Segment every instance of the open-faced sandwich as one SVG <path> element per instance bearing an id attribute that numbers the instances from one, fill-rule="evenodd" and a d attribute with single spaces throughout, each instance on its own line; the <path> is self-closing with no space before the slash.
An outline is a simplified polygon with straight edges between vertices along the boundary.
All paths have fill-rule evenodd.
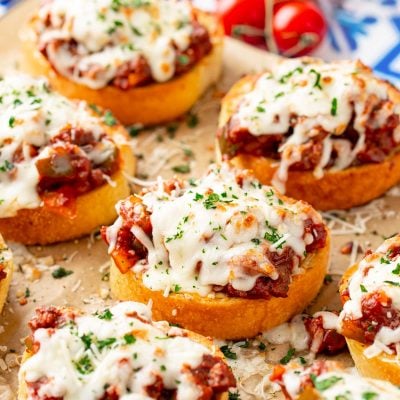
<path id="1" fill-rule="evenodd" d="M 326 272 L 329 255 L 329 236 L 320 216 L 306 203 L 289 199 L 277 194 L 271 187 L 263 186 L 246 171 L 230 169 L 227 164 L 212 166 L 204 177 L 196 181 L 160 180 L 156 187 L 117 203 L 119 217 L 113 225 L 102 230 L 113 260 L 110 277 L 111 289 L 115 297 L 121 300 L 153 301 L 153 314 L 156 319 L 164 319 L 205 335 L 233 339 L 250 337 L 284 322 L 303 310 L 319 291 Z"/>
<path id="2" fill-rule="evenodd" d="M 400 385 L 400 361 L 399 357 L 400 351 L 400 235 L 387 240 L 374 252 L 368 252 L 364 259 L 349 269 L 343 277 L 340 288 L 340 293 L 343 304 L 343 310 L 340 316 L 340 330 L 346 338 L 350 352 L 357 368 L 363 375 L 374 378 L 388 380 L 396 385 Z"/>
<path id="3" fill-rule="evenodd" d="M 344 62 L 324 63 L 316 59 L 301 58 L 289 60 L 283 60 L 268 72 L 244 77 L 234 85 L 223 101 L 219 124 L 219 144 L 222 154 L 238 167 L 252 169 L 258 179 L 267 184 L 272 183 L 278 190 L 294 198 L 305 200 L 318 209 L 344 209 L 363 204 L 382 195 L 400 180 L 400 124 L 399 91 L 386 82 L 375 77 L 368 68 L 359 62 Z"/>
<path id="4" fill-rule="evenodd" d="M 320 360 L 315 362 L 308 367 L 291 364 L 287 366 L 276 366 L 270 379 L 280 385 L 287 400 L 396 400 L 400 398 L 400 389 L 392 384 L 380 380 L 363 378 L 351 371 L 345 370 L 337 363 L 330 361 L 324 361 Z"/>
<path id="5" fill-rule="evenodd" d="M 0 312 L 1 312 L 6 300 L 11 281 L 12 277 L 13 269 L 13 263 L 12 252 L 7 246 L 0 233 Z"/>
<path id="6" fill-rule="evenodd" d="M 46 0 L 41 6 L 22 35 L 26 60 L 23 67 L 35 74 L 46 75 L 56 90 L 69 97 L 82 99 L 111 110 L 125 124 L 137 123 L 154 124 L 171 120 L 188 111 L 208 87 L 218 79 L 221 67 L 223 33 L 216 17 L 194 9 L 189 0 L 148 0 L 144 1 L 110 0 Z"/>
<path id="7" fill-rule="evenodd" d="M 132 152 L 126 141 L 127 133 L 117 122 L 109 111 L 104 113 L 95 107 L 91 108 L 84 102 L 72 101 L 52 91 L 46 80 L 40 79 L 36 80 L 24 75 L 14 75 L 0 80 L 0 231 L 7 240 L 12 240 L 28 244 L 44 244 L 62 241 L 78 237 L 89 233 L 100 225 L 112 222 L 115 217 L 114 203 L 130 194 L 129 186 L 124 176 L 124 172 L 133 173 L 134 163 Z"/>
<path id="8" fill-rule="evenodd" d="M 224 361 L 221 353 L 217 350 L 210 340 L 197 334 L 171 326 L 165 322 L 152 322 L 150 307 L 138 303 L 126 302 L 93 314 L 86 314 L 74 309 L 51 307 L 39 308 L 29 324 L 32 332 L 27 341 L 27 346 L 19 376 L 19 400 L 45 400 L 52 399 L 75 400 L 154 400 L 228 400 L 228 388 L 236 386 L 232 372 Z"/>

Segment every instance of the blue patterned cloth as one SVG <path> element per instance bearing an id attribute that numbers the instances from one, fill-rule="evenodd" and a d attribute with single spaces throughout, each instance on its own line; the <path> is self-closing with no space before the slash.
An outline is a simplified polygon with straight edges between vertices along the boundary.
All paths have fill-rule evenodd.
<path id="1" fill-rule="evenodd" d="M 359 59 L 374 69 L 377 74 L 400 86 L 400 0 L 318 0 L 327 18 L 329 25 L 329 32 L 327 38 L 314 55 L 328 60 L 341 59 Z M 0 15 L 4 14 L 9 7 L 19 0 L 0 0 Z M 198 5 L 208 4 L 212 9 L 212 3 L 217 0 L 196 0 Z"/>
<path id="2" fill-rule="evenodd" d="M 329 22 L 329 31 L 327 39 L 314 55 L 330 60 L 344 58 L 359 59 L 374 69 L 376 73 L 395 84 L 400 85 L 400 0 L 319 0 Z"/>

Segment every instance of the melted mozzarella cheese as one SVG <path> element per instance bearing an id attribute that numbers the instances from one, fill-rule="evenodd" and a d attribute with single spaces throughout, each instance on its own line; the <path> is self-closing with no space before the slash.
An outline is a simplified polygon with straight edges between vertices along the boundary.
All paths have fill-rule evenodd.
<path id="1" fill-rule="evenodd" d="M 158 82 L 165 82 L 174 76 L 177 50 L 184 51 L 189 47 L 193 28 L 191 23 L 193 19 L 190 2 L 186 0 L 148 0 L 140 2 L 105 0 L 54 0 L 43 3 L 39 13 L 41 24 L 38 28 L 38 36 L 39 46 L 58 40 L 65 43 L 73 41 L 78 44 L 76 53 L 71 51 L 68 45 L 48 46 L 47 55 L 58 72 L 74 81 L 94 89 L 105 87 L 117 74 L 118 68 L 130 61 L 133 65 L 143 56 L 150 67 L 152 76 Z M 51 26 L 46 25 L 47 20 L 51 20 Z"/>
<path id="2" fill-rule="evenodd" d="M 39 392 L 40 398 L 60 397 L 66 400 L 94 400 L 104 396 L 104 387 L 115 386 L 121 400 L 141 400 L 150 398 L 146 392 L 146 386 L 154 384 L 157 376 L 162 378 L 166 389 L 177 389 L 177 400 L 196 399 L 202 394 L 185 369 L 187 367 L 194 369 L 200 365 L 204 355 L 212 354 L 208 348 L 184 336 L 183 330 L 177 328 L 171 329 L 167 323 L 160 322 L 152 323 L 150 309 L 141 303 L 123 302 L 108 310 L 107 314 L 83 315 L 57 329 L 37 329 L 34 334 L 34 339 L 41 347 L 21 367 L 20 377 L 28 383 L 32 383 L 42 380 Z"/>
<path id="3" fill-rule="evenodd" d="M 92 133 L 98 144 L 87 153 L 80 152 L 95 165 L 102 162 L 115 152 L 115 143 L 107 137 L 99 137 L 104 134 L 104 126 L 99 117 L 95 117 L 85 102 L 73 102 L 51 91 L 46 81 L 42 79 L 36 80 L 24 75 L 8 76 L 0 82 L 0 218 L 15 216 L 18 210 L 36 208 L 43 204 L 37 192 L 37 185 L 39 181 L 39 174 L 35 164 L 37 160 L 47 157 L 51 152 L 50 141 L 64 129 L 75 128 L 81 128 Z M 22 160 L 15 160 L 15 153 L 20 151 L 23 156 Z M 31 155 L 31 145 L 36 149 L 37 154 Z"/>
<path id="4" fill-rule="evenodd" d="M 282 61 L 269 73 L 263 74 L 257 81 L 253 90 L 243 97 L 234 116 L 240 126 L 246 129 L 254 136 L 264 135 L 283 134 L 294 130 L 279 150 L 281 154 L 281 161 L 272 183 L 284 193 L 288 171 L 291 165 L 301 160 L 301 147 L 322 131 L 326 136 L 322 143 L 323 149 L 320 161 L 314 172 L 316 178 L 321 178 L 324 170 L 330 161 L 333 152 L 338 155 L 330 169 L 335 171 L 344 169 L 353 163 L 358 153 L 365 147 L 365 125 L 371 117 L 371 100 L 388 100 L 387 84 L 375 78 L 368 69 L 358 62 L 344 62 L 328 63 L 304 61 L 300 59 Z M 374 115 L 374 123 L 381 127 L 393 113 L 400 114 L 399 108 L 387 101 L 378 115 Z M 353 125 L 360 137 L 352 149 L 349 141 L 340 138 L 354 117 Z"/>
<path id="5" fill-rule="evenodd" d="M 392 307 L 398 310 L 400 309 L 400 256 L 389 258 L 390 247 L 394 244 L 398 244 L 400 237 L 396 236 L 387 240 L 373 253 L 368 255 L 359 263 L 358 268 L 351 277 L 348 285 L 349 295 L 349 300 L 344 304 L 343 309 L 340 315 L 339 324 L 345 319 L 356 320 L 362 318 L 362 300 L 370 293 L 379 291 L 383 291 L 392 301 Z M 373 357 L 383 352 L 391 354 L 394 352 L 387 346 L 400 343 L 400 328 L 392 329 L 382 326 L 376 336 L 373 344 L 366 349 L 365 355 L 368 357 Z"/>
<path id="6" fill-rule="evenodd" d="M 305 251 L 309 238 L 305 237 L 304 222 L 308 218 L 321 222 L 320 217 L 307 206 L 299 202 L 291 203 L 284 201 L 270 188 L 249 177 L 243 178 L 243 186 L 236 182 L 237 172 L 225 164 L 220 167 L 214 166 L 204 178 L 197 181 L 195 186 L 186 185 L 183 189 L 175 189 L 171 194 L 158 190 L 148 192 L 142 196 L 142 201 L 151 215 L 152 237 L 148 237 L 139 226 L 133 225 L 132 232 L 148 251 L 147 261 L 141 260 L 133 267 L 133 271 L 141 274 L 144 285 L 152 290 L 171 292 L 193 292 L 205 296 L 213 293 L 214 285 L 225 286 L 229 283 L 237 290 L 249 291 L 253 288 L 258 277 L 267 276 L 274 280 L 278 278 L 278 273 L 274 265 L 268 258 L 268 251 L 282 253 L 288 246 L 295 251 L 293 274 L 304 272 L 299 263 L 305 258 Z M 115 228 L 109 227 L 110 238 L 115 236 Z"/>
<path id="7" fill-rule="evenodd" d="M 387 382 L 376 380 L 363 378 L 357 375 L 347 372 L 338 370 L 334 371 L 325 372 L 314 378 L 314 385 L 317 391 L 321 395 L 321 399 L 328 400 L 336 400 L 340 399 L 353 400 L 357 400 L 371 398 L 378 400 L 394 400 L 400 398 L 400 390 L 395 386 Z M 292 399 L 297 399 L 302 390 L 302 382 L 310 376 L 310 369 L 290 369 L 283 375 L 282 379 L 288 393 Z"/>

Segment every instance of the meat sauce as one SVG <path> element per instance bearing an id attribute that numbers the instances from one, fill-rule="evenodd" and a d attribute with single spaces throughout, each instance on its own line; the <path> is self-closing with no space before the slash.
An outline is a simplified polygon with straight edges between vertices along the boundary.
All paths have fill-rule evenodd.
<path id="1" fill-rule="evenodd" d="M 292 126 L 288 132 L 284 134 L 275 134 L 271 135 L 267 134 L 258 136 L 253 135 L 247 130 L 241 127 L 236 119 L 232 117 L 226 126 L 221 129 L 218 134 L 220 140 L 223 153 L 229 158 L 242 154 L 260 157 L 264 157 L 276 160 L 280 160 L 280 154 L 279 149 L 290 137 L 296 124 L 297 117 L 293 116 L 292 121 Z M 365 138 L 365 146 L 357 155 L 352 165 L 355 166 L 365 164 L 382 162 L 397 146 L 393 136 L 393 132 L 400 122 L 398 115 L 393 114 L 388 118 L 383 126 L 376 126 L 376 121 L 372 120 L 366 122 Z M 303 171 L 312 171 L 319 165 L 323 152 L 323 147 L 322 142 L 329 133 L 322 131 L 301 146 L 301 161 L 294 163 L 290 166 L 290 170 Z M 354 116 L 349 125 L 344 133 L 337 138 L 344 139 L 350 142 L 352 148 L 354 148 L 360 136 L 353 127 Z M 327 168 L 333 165 L 338 153 L 333 151 L 329 162 Z M 376 106 L 377 110 L 384 106 L 384 102 Z"/>

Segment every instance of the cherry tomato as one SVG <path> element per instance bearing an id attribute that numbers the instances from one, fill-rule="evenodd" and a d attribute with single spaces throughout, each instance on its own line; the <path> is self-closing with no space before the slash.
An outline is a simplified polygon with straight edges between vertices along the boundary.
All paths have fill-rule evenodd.
<path id="1" fill-rule="evenodd" d="M 239 38 L 253 45 L 265 47 L 267 42 L 266 35 L 273 35 L 276 46 L 280 53 L 289 56 L 297 56 L 306 54 L 310 52 L 320 44 L 326 32 L 326 23 L 323 14 L 314 2 L 310 0 L 275 0 L 273 8 L 273 13 L 272 24 L 266 28 L 266 2 L 273 0 L 219 0 L 218 11 L 222 18 L 226 34 Z"/>

